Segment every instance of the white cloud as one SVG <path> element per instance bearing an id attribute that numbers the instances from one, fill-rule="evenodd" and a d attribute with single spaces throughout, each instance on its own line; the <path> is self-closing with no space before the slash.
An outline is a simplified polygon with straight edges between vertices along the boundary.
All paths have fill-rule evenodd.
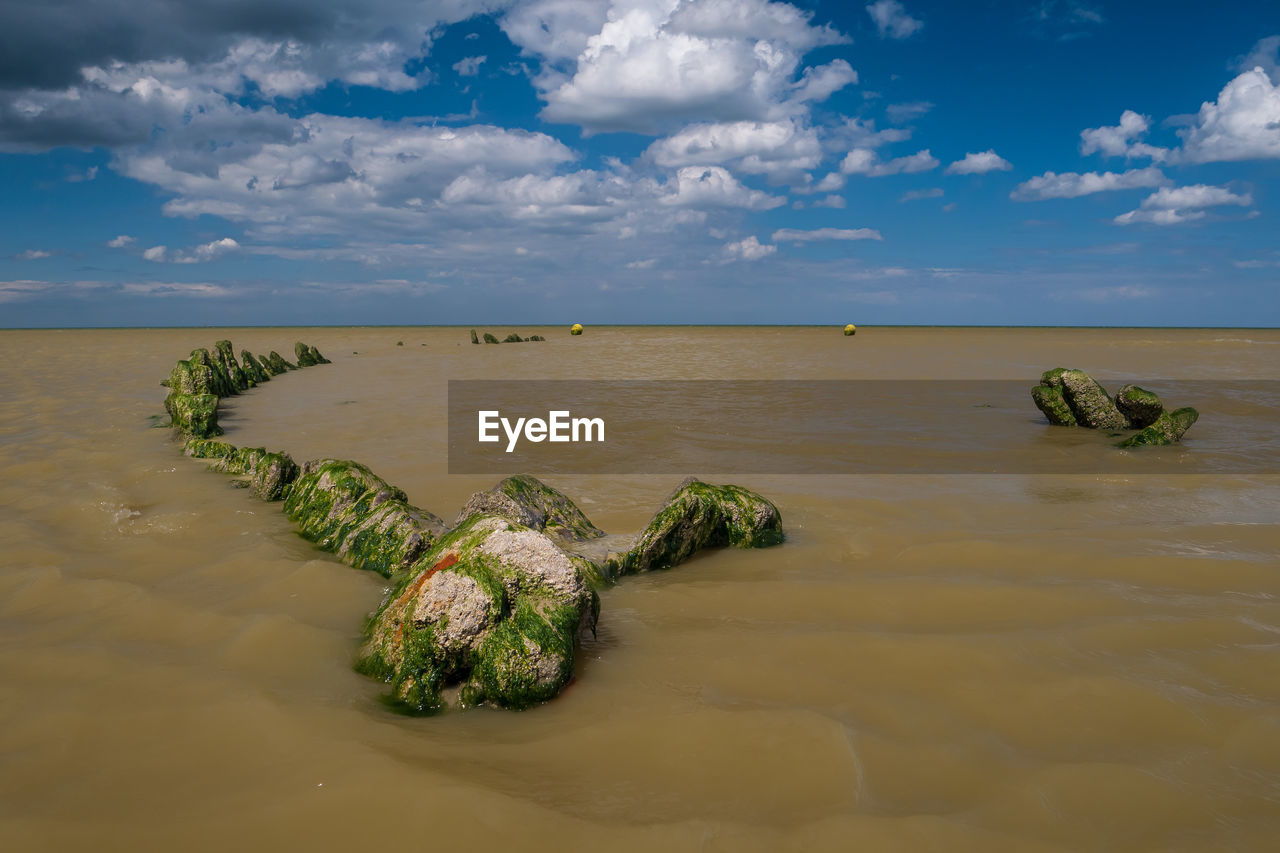
<path id="1" fill-rule="evenodd" d="M 836 195 L 829 195 L 821 199 L 813 202 L 812 207 L 839 209 L 843 209 L 847 206 L 847 202 L 842 196 Z"/>
<path id="2" fill-rule="evenodd" d="M 12 256 L 17 260 L 37 260 L 51 257 L 52 253 L 42 250 L 29 249 Z"/>
<path id="3" fill-rule="evenodd" d="M 1280 35 L 1274 35 L 1259 40 L 1249 54 L 1244 57 L 1237 65 L 1236 70 L 1242 72 L 1260 68 L 1266 73 L 1274 83 L 1280 85 Z"/>
<path id="4" fill-rule="evenodd" d="M 860 174 L 872 177 L 923 172 L 934 169 L 939 165 L 939 161 L 933 157 L 928 149 L 921 150 L 915 154 L 897 158 L 887 161 L 881 161 L 877 153 L 873 150 L 862 148 L 856 148 L 847 154 L 839 167 L 844 174 Z"/>
<path id="5" fill-rule="evenodd" d="M 886 107 L 886 115 L 894 124 L 905 124 L 925 115 L 934 107 L 934 103 L 923 101 L 906 103 L 893 104 Z"/>
<path id="6" fill-rule="evenodd" d="M 1100 153 L 1106 156 L 1123 156 L 1129 159 L 1137 157 L 1148 157 L 1159 163 L 1170 158 L 1170 150 L 1137 141 L 1149 131 L 1150 118 L 1126 109 L 1122 114 L 1118 125 L 1087 129 L 1081 132 L 1080 152 L 1085 155 Z"/>
<path id="7" fill-rule="evenodd" d="M 788 173 L 815 168 L 822 160 L 823 152 L 815 130 L 790 120 L 775 122 L 740 122 L 690 125 L 674 135 L 654 142 L 645 155 L 660 167 L 732 164 L 737 171 L 757 174 Z"/>
<path id="8" fill-rule="evenodd" d="M 878 0 L 865 8 L 875 23 L 879 34 L 883 38 L 904 39 L 923 28 L 923 22 L 908 15 L 902 3 L 897 0 Z"/>
<path id="9" fill-rule="evenodd" d="M 900 202 L 905 202 L 924 199 L 939 198 L 944 195 L 944 191 L 940 188 L 932 188 L 930 189 L 916 190 L 908 191 L 900 198 Z"/>
<path id="10" fill-rule="evenodd" d="M 844 59 L 806 70 L 796 81 L 801 56 L 814 47 L 846 40 L 832 29 L 810 25 L 811 14 L 784 3 L 772 3 L 765 0 L 703 0 L 697 3 L 682 3 L 677 0 L 615 0 L 598 32 L 588 37 L 569 74 L 550 67 L 534 81 L 547 105 L 541 115 L 547 121 L 577 123 L 591 131 L 616 130 L 651 132 L 674 121 L 693 119 L 773 121 L 807 112 L 807 103 L 827 97 L 832 91 L 857 79 Z M 530 33 L 521 26 L 508 32 L 518 39 Z M 532 45 L 545 45 L 548 40 L 534 35 Z"/>
<path id="11" fill-rule="evenodd" d="M 188 251 L 178 251 L 170 252 L 164 244 L 147 249 L 143 253 L 143 258 L 147 261 L 186 264 L 207 262 L 227 253 L 239 249 L 239 243 L 230 237 L 221 239 L 197 246 Z"/>
<path id="12" fill-rule="evenodd" d="M 776 245 L 766 244 L 761 244 L 753 234 L 740 241 L 726 244 L 725 249 L 726 257 L 732 260 L 738 260 L 753 261 L 761 259 L 775 253 L 777 249 Z"/>
<path id="13" fill-rule="evenodd" d="M 1140 169 L 1134 169 L 1121 173 L 1108 172 L 1062 173 L 1047 172 L 1018 185 L 1010 194 L 1011 199 L 1021 201 L 1043 200 L 1057 198 L 1074 198 L 1099 192 L 1139 188 L 1151 188 L 1167 184 L 1168 180 L 1160 169 L 1153 166 Z"/>
<path id="14" fill-rule="evenodd" d="M 461 76 L 474 76 L 478 74 L 479 68 L 487 59 L 487 56 L 482 55 L 465 58 L 453 64 L 452 69 Z"/>
<path id="15" fill-rule="evenodd" d="M 867 228 L 849 229 L 840 229 L 827 227 L 813 230 L 781 229 L 774 232 L 771 239 L 776 243 L 781 242 L 807 242 L 825 240 L 840 240 L 844 241 L 867 240 L 883 240 L 880 232 L 874 229 Z"/>
<path id="16" fill-rule="evenodd" d="M 710 166 L 706 167 L 685 167 L 678 170 L 674 178 L 666 183 L 667 193 L 660 200 L 662 204 L 686 207 L 737 207 L 755 210 L 767 210 L 785 204 L 785 198 L 750 189 L 742 184 L 722 167 Z"/>
<path id="17" fill-rule="evenodd" d="M 992 148 L 984 152 L 974 153 L 966 153 L 965 157 L 961 160 L 954 162 L 945 170 L 947 174 L 984 174 L 994 171 L 1007 171 L 1012 169 L 1012 164 L 998 155 Z"/>
<path id="18" fill-rule="evenodd" d="M 1252 195 L 1234 193 L 1224 187 L 1199 184 L 1180 187 L 1164 187 L 1144 199 L 1139 208 L 1115 217 L 1114 222 L 1118 224 L 1148 223 L 1158 225 L 1172 225 L 1204 218 L 1206 214 L 1204 208 L 1228 205 L 1247 207 L 1253 204 Z"/>
<path id="19" fill-rule="evenodd" d="M 1194 125 L 1179 132 L 1183 139 L 1182 160 L 1192 163 L 1280 158 L 1280 85 L 1274 84 L 1261 66 L 1237 76 L 1222 89 L 1216 101 L 1203 103 Z"/>
<path id="20" fill-rule="evenodd" d="M 113 248 L 123 248 L 135 242 L 135 238 L 131 236 L 122 234 L 114 238 L 106 243 L 107 246 Z"/>

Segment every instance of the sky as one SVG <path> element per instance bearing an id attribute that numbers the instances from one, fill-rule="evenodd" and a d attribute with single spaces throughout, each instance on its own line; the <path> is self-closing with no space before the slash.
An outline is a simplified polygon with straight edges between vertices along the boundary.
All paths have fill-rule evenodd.
<path id="1" fill-rule="evenodd" d="M 794 0 L 0 0 L 0 327 L 657 323 L 1195 326 L 1276 326 L 1280 320 L 1280 3 L 1273 2 Z"/>

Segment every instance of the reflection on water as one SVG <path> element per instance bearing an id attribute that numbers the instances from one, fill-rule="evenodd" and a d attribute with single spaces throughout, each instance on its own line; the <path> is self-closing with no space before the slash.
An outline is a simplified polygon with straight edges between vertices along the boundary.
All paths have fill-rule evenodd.
<path id="1" fill-rule="evenodd" d="M 447 475 L 446 387 L 448 379 L 1034 379 L 1046 366 L 1080 366 L 1110 384 L 1153 377 L 1277 379 L 1275 331 L 863 330 L 852 340 L 826 329 L 593 329 L 579 339 L 551 329 L 546 344 L 470 347 L 466 329 L 0 331 L 0 842 L 4 849 L 330 849 L 389 845 L 642 850 L 1269 850 L 1280 829 L 1279 476 L 1184 474 L 1176 467 L 1145 475 L 755 475 L 742 480 L 780 505 L 790 538 L 780 549 L 706 554 L 675 570 L 629 580 L 603 594 L 600 632 L 583 644 L 577 680 L 556 702 L 523 714 L 477 710 L 422 720 L 388 713 L 377 685 L 349 670 L 363 615 L 379 603 L 386 581 L 345 567 L 298 538 L 280 512 L 178 454 L 166 430 L 148 428 L 172 360 L 223 335 L 256 352 L 313 341 L 335 364 L 287 375 L 226 404 L 227 440 L 283 448 L 299 458 L 356 457 L 407 490 L 413 501 L 447 518 L 493 475 Z M 608 531 L 636 530 L 679 477 L 548 475 Z M 964 417 L 1018 418 L 1027 430 L 1047 430 L 1028 409 L 975 408 Z M 1246 424 L 1266 400 L 1235 399 L 1221 413 Z M 885 438 L 883 453 L 905 452 L 909 439 Z"/>

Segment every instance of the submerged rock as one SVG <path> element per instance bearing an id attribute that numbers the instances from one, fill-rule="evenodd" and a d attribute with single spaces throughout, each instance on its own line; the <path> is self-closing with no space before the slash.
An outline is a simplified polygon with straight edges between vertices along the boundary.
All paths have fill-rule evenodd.
<path id="1" fill-rule="evenodd" d="M 242 367 L 248 376 L 256 383 L 260 384 L 270 380 L 271 375 L 253 355 L 251 352 L 246 349 L 241 352 L 241 363 Z"/>
<path id="2" fill-rule="evenodd" d="M 213 394 L 187 394 L 172 392 L 165 398 L 165 407 L 170 416 L 172 425 L 181 432 L 188 435 L 203 438 L 221 435 L 223 431 L 217 422 L 217 408 L 219 397 Z"/>
<path id="3" fill-rule="evenodd" d="M 524 342 L 524 339 L 520 337 L 517 333 L 511 333 L 502 341 L 505 343 L 520 342 Z"/>
<path id="4" fill-rule="evenodd" d="M 1061 387 L 1042 384 L 1032 389 L 1033 400 L 1040 411 L 1044 414 L 1051 424 L 1061 426 L 1076 426 L 1077 422 L 1063 395 Z"/>
<path id="5" fill-rule="evenodd" d="M 287 371 L 297 369 L 295 365 L 287 361 L 275 351 L 271 351 L 266 360 L 270 370 L 278 375 Z"/>
<path id="6" fill-rule="evenodd" d="M 1115 400 L 1116 406 L 1125 416 L 1130 428 L 1142 429 L 1155 423 L 1164 411 L 1164 407 L 1157 394 L 1131 384 L 1123 387 L 1117 394 Z"/>
<path id="7" fill-rule="evenodd" d="M 303 536 L 325 549 L 335 553 L 358 568 L 371 570 L 387 576 L 412 564 L 445 530 L 443 522 L 435 516 L 408 504 L 406 495 L 359 463 L 343 460 L 317 460 L 306 463 L 286 498 L 284 509 L 286 515 L 297 523 Z"/>
<path id="8" fill-rule="evenodd" d="M 1057 368 L 1042 373 L 1041 384 L 1032 389 L 1032 399 L 1052 425 L 1078 425 L 1098 429 L 1139 429 L 1143 431 L 1119 443 L 1120 448 L 1176 443 L 1198 417 L 1196 410 L 1187 407 L 1168 414 L 1157 394 L 1132 384 L 1125 385 L 1113 400 L 1096 380 L 1081 370 Z"/>
<path id="9" fill-rule="evenodd" d="M 224 473 L 247 476 L 249 486 L 256 496 L 265 501 L 281 500 L 300 472 L 299 466 L 284 452 L 270 452 L 262 448 L 238 448 L 228 443 L 208 440 L 189 439 L 184 446 L 185 456 L 210 460 L 209 469 Z"/>
<path id="10" fill-rule="evenodd" d="M 449 703 L 445 691 L 456 687 L 456 701 L 463 706 L 484 702 L 519 710 L 556 696 L 571 678 L 578 635 L 594 625 L 599 614 L 598 586 L 621 573 L 673 566 L 703 547 L 722 545 L 756 547 L 782 542 L 780 514 L 771 502 L 739 486 L 714 486 L 691 479 L 682 485 L 625 554 L 591 559 L 578 548 L 608 539 L 567 496 L 529 475 L 516 475 L 468 499 L 455 526 L 412 566 L 371 619 L 356 668 L 390 683 L 393 699 L 419 711 L 434 711 Z"/>
<path id="11" fill-rule="evenodd" d="M 216 342 L 214 358 L 222 364 L 237 391 L 243 391 L 256 384 L 250 376 L 246 374 L 235 358 L 231 342 L 224 339 Z"/>
<path id="12" fill-rule="evenodd" d="M 495 515 L 529 528 L 547 533 L 557 538 L 573 542 L 579 542 L 604 536 L 604 532 L 596 527 L 568 497 L 530 475 L 518 474 L 503 480 L 490 490 L 474 493 L 462 508 L 455 523 L 460 524 L 472 515 L 483 514 Z"/>
<path id="13" fill-rule="evenodd" d="M 525 340 L 532 342 L 543 341 L 547 340 L 543 336 L 534 334 Z"/>
<path id="14" fill-rule="evenodd" d="M 295 354 L 298 368 L 330 363 L 330 361 L 322 356 L 314 345 L 308 345 L 300 341 L 295 343 Z"/>
<path id="15" fill-rule="evenodd" d="M 1078 424 L 1095 429 L 1124 429 L 1127 425 L 1127 419 L 1116 407 L 1114 403 L 1103 387 L 1087 373 L 1081 370 L 1067 370 L 1059 375 L 1062 386 L 1062 393 Z"/>
<path id="16" fill-rule="evenodd" d="M 368 638 L 357 659 L 357 670 L 390 682 L 393 698 L 417 711 L 433 711 L 445 706 L 444 688 L 459 685 L 458 702 L 465 706 L 484 702 L 520 710 L 555 697 L 572 677 L 576 640 L 581 629 L 594 626 L 599 601 L 589 581 L 590 568 L 583 559 L 566 553 L 547 535 L 494 515 L 473 515 L 438 542 L 400 582 L 370 624 Z"/>
<path id="17" fill-rule="evenodd" d="M 743 548 L 766 547 L 781 543 L 784 538 L 780 514 L 776 506 L 761 495 L 735 485 L 715 486 L 690 478 L 681 485 L 640 534 L 633 548 L 616 559 L 615 572 L 622 575 L 672 567 L 684 561 L 701 548 L 727 546 Z"/>
<path id="18" fill-rule="evenodd" d="M 485 332 L 483 336 L 483 339 L 486 344 L 499 344 L 500 342 L 497 337 L 490 333 Z"/>
<path id="19" fill-rule="evenodd" d="M 1179 442 L 1183 435 L 1198 419 L 1198 411 L 1190 407 L 1184 407 L 1171 412 L 1164 412 L 1151 424 L 1139 432 L 1115 445 L 1122 448 L 1169 445 Z"/>

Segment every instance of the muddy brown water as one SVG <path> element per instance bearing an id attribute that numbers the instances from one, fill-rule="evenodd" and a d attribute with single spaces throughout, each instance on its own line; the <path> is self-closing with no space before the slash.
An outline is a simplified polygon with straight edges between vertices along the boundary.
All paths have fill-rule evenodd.
<path id="1" fill-rule="evenodd" d="M 1280 379 L 1280 331 L 864 329 L 848 340 L 835 329 L 590 328 L 580 339 L 549 328 L 547 343 L 472 347 L 466 329 L 253 329 L 0 331 L 0 847 L 7 850 L 277 849 L 940 850 L 1275 850 L 1280 821 L 1280 477 L 1271 474 L 1189 475 L 1177 469 L 1139 475 L 769 475 L 738 478 L 781 506 L 789 542 L 773 550 L 709 552 L 674 570 L 626 580 L 603 594 L 599 636 L 583 642 L 576 680 L 558 700 L 523 714 L 482 709 L 421 719 L 393 714 L 380 700 L 381 686 L 349 669 L 363 617 L 380 602 L 385 581 L 347 567 L 299 538 L 280 512 L 181 455 L 167 430 L 148 428 L 173 360 L 222 336 L 255 352 L 290 351 L 296 338 L 314 343 L 335 363 L 286 375 L 225 404 L 226 440 L 287 450 L 297 458 L 355 457 L 406 490 L 413 502 L 450 520 L 469 494 L 497 478 L 446 473 L 446 380 L 487 378 L 732 379 L 1032 379 L 1051 365 L 1079 366 L 1104 379 Z M 580 475 L 547 477 L 611 533 L 639 529 L 677 477 Z M 1222 426 L 1206 411 L 1184 450 L 1222 446 Z M 1242 402 L 1241 417 L 1278 406 L 1268 399 Z M 911 453 L 906 439 L 882 452 Z"/>

